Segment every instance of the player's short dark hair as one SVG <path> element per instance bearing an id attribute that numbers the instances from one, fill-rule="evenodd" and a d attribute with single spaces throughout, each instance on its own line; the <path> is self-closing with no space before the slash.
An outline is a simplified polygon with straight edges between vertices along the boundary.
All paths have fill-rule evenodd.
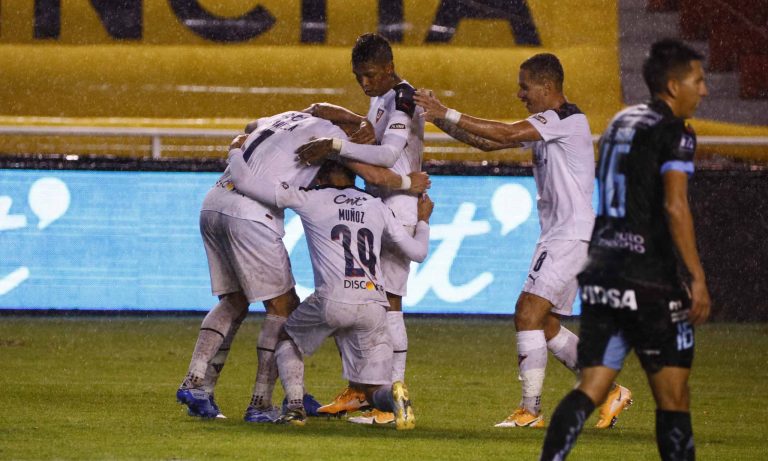
<path id="1" fill-rule="evenodd" d="M 355 66 L 360 64 L 374 62 L 372 63 L 383 64 L 393 62 L 393 55 L 391 47 L 388 41 L 382 36 L 375 33 L 367 33 L 358 37 L 352 51 L 352 65 Z"/>
<path id="2" fill-rule="evenodd" d="M 681 78 L 691 70 L 691 61 L 702 61 L 704 56 L 681 41 L 676 39 L 664 39 L 654 43 L 651 47 L 650 52 L 643 65 L 642 71 L 645 82 L 652 96 L 654 95 L 666 93 L 668 81 L 673 78 Z"/>
<path id="3" fill-rule="evenodd" d="M 548 53 L 541 53 L 530 57 L 520 65 L 520 70 L 527 70 L 535 81 L 547 80 L 552 81 L 555 85 L 557 90 L 562 90 L 564 79 L 564 70 L 559 60 L 554 54 Z"/>
<path id="4" fill-rule="evenodd" d="M 350 182 L 354 183 L 356 176 L 354 172 L 342 164 L 334 160 L 326 160 L 321 166 L 316 175 L 316 183 L 324 184 L 329 182 L 331 174 L 340 173 L 346 175 Z"/>

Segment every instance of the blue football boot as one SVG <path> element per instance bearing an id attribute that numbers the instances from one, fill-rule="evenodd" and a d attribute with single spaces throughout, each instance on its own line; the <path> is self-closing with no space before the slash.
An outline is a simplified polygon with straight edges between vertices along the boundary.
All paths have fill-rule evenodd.
<path id="1" fill-rule="evenodd" d="M 211 395 L 202 389 L 194 388 L 178 388 L 176 395 L 177 401 L 188 407 L 188 413 L 190 416 L 206 418 L 217 418 L 220 412 Z"/>

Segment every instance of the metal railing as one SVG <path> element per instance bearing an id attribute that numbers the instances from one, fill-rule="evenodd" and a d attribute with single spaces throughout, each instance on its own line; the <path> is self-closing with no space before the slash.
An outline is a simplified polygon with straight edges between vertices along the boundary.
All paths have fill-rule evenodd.
<path id="1" fill-rule="evenodd" d="M 240 133 L 236 130 L 224 129 L 176 128 L 125 127 L 57 126 L 30 126 L 0 125 L 0 135 L 51 136 L 84 136 L 150 138 L 152 159 L 162 159 L 163 139 L 170 138 L 202 138 L 231 139 Z M 768 136 L 700 136 L 696 139 L 700 145 L 736 146 L 755 147 L 764 146 L 768 147 Z M 425 132 L 425 143 L 441 143 L 458 142 L 445 133 L 437 132 Z M 599 139 L 599 135 L 592 135 L 595 142 Z"/>

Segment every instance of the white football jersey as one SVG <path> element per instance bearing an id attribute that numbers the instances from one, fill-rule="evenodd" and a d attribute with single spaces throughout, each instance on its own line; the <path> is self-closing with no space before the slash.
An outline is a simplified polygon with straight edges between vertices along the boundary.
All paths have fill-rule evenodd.
<path id="1" fill-rule="evenodd" d="M 387 137 L 394 136 L 404 138 L 405 145 L 392 168 L 397 174 L 404 175 L 421 170 L 424 145 L 424 120 L 420 115 L 423 111 L 422 107 L 416 105 L 413 99 L 414 88 L 407 81 L 402 81 L 391 90 L 383 95 L 371 98 L 367 119 L 373 124 L 377 141 L 383 145 Z M 415 225 L 417 221 L 417 198 L 402 191 L 380 189 L 368 184 L 365 188 L 374 195 L 380 197 L 396 214 L 398 221 L 407 225 Z"/>
<path id="2" fill-rule="evenodd" d="M 260 119 L 256 130 L 250 133 L 243 146 L 244 158 L 253 175 L 267 178 L 274 183 L 282 182 L 301 187 L 308 187 L 319 170 L 319 166 L 306 166 L 296 161 L 296 148 L 316 137 L 329 137 L 346 138 L 344 132 L 330 122 L 301 112 L 286 112 L 270 117 Z M 270 207 L 249 198 L 234 190 L 228 167 L 205 198 L 201 209 L 215 211 L 238 218 L 261 222 L 274 230 L 280 235 L 284 236 L 284 213 L 282 209 Z"/>
<path id="3" fill-rule="evenodd" d="M 301 217 L 309 249 L 314 275 L 315 291 L 319 297 L 351 304 L 387 303 L 380 263 L 381 242 L 383 237 L 399 247 L 406 253 L 421 252 L 420 260 L 425 257 L 428 243 L 428 226 L 424 223 L 419 223 L 416 237 L 411 237 L 394 217 L 393 212 L 379 199 L 355 187 L 339 188 L 328 186 L 306 189 L 283 183 L 276 187 L 276 204 L 281 207 L 290 207 Z"/>
<path id="4" fill-rule="evenodd" d="M 537 206 L 541 229 L 540 242 L 551 240 L 590 240 L 595 218 L 592 202 L 595 174 L 595 159 L 591 131 L 586 117 L 574 104 L 566 103 L 559 108 L 532 115 L 527 119 L 541 135 L 543 140 L 525 144 L 531 147 L 533 156 L 533 169 L 537 190 Z"/>

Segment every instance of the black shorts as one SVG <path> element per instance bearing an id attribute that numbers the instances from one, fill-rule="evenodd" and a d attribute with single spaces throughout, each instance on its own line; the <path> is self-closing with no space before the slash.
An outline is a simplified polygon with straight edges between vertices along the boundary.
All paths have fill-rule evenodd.
<path id="1" fill-rule="evenodd" d="M 617 370 L 622 368 L 623 362 L 630 349 L 634 349 L 645 371 L 652 374 L 664 367 L 674 367 L 691 368 L 694 354 L 694 328 L 688 321 L 690 299 L 683 287 L 666 289 L 644 287 L 624 282 L 592 281 L 580 280 L 582 307 L 578 360 L 579 367 L 604 366 Z"/>

